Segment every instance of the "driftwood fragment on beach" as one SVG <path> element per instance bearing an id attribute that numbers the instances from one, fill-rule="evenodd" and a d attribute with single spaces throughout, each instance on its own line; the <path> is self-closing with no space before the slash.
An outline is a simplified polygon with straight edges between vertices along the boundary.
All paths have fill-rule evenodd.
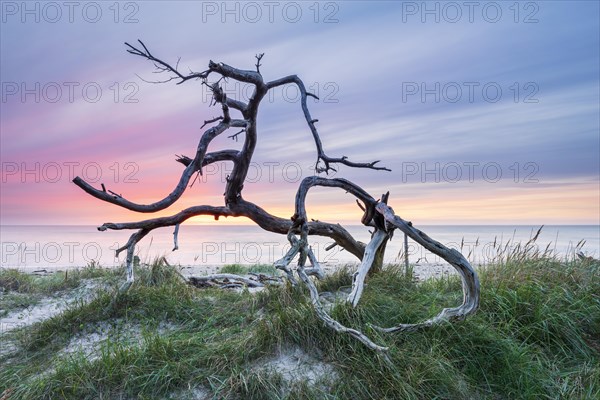
<path id="1" fill-rule="evenodd" d="M 278 277 L 270 276 L 262 274 L 250 274 L 251 277 L 247 277 L 233 274 L 218 273 L 220 274 L 214 274 L 202 276 L 193 276 L 186 278 L 186 281 L 192 285 L 200 288 L 205 287 L 232 288 L 239 288 L 243 287 L 256 288 L 261 288 L 265 287 L 265 284 L 280 285 L 283 281 Z"/>

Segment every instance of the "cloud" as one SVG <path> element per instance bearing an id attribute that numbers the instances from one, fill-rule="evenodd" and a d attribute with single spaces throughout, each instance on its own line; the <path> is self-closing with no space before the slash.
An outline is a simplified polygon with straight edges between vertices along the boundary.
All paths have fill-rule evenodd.
<path id="1" fill-rule="evenodd" d="M 524 23 L 524 8 L 518 16 L 502 2 L 502 18 L 496 23 L 488 22 L 478 7 L 470 23 L 465 12 L 458 23 L 448 23 L 448 15 L 410 14 L 403 3 L 380 2 L 376 7 L 366 2 L 299 3 L 303 18 L 292 24 L 281 3 L 270 21 L 266 8 L 255 23 L 247 3 L 228 3 L 227 7 L 239 7 L 233 14 L 222 13 L 223 2 L 185 2 L 169 5 L 143 1 L 135 14 L 138 23 L 122 24 L 124 8 L 117 18 L 106 5 L 102 19 L 95 25 L 79 18 L 73 23 L 23 23 L 14 18 L 3 24 L 1 68 L 4 91 L 7 81 L 30 89 L 40 85 L 39 93 L 10 95 L 2 102 L 0 152 L 3 163 L 1 220 L 16 223 L 83 221 L 140 217 L 79 193 L 67 179 L 45 185 L 21 181 L 22 167 L 35 168 L 57 163 L 67 173 L 64 163 L 99 164 L 106 178 L 113 177 L 116 162 L 122 178 L 126 162 L 135 162 L 140 183 L 133 188 L 113 179 L 106 182 L 140 201 L 154 201 L 170 191 L 181 173 L 181 166 L 173 161 L 175 153 L 193 156 L 201 133 L 202 121 L 218 115 L 200 82 L 149 84 L 136 78 L 161 79 L 147 61 L 126 53 L 123 42 L 143 39 L 153 53 L 175 64 L 179 56 L 181 71 L 203 71 L 210 59 L 253 70 L 255 53 L 266 52 L 261 70 L 266 80 L 297 73 L 321 100 L 308 102 L 328 155 L 345 155 L 356 161 L 382 160 L 381 164 L 394 169 L 391 173 L 341 167 L 335 176 L 353 179 L 377 195 L 389 189 L 399 198 L 409 199 L 407 210 L 430 221 L 540 221 L 577 222 L 598 220 L 599 56 L 598 3 L 537 3 L 536 23 Z M 280 162 L 278 173 L 286 162 L 300 164 L 302 177 L 309 175 L 316 158 L 316 149 L 293 88 L 280 88 L 263 101 L 258 120 L 259 137 L 254 160 L 266 174 L 268 163 Z M 280 177 L 278 181 L 247 184 L 245 194 L 287 216 L 297 184 Z M 314 197 L 316 213 L 338 213 L 341 220 L 354 218 L 355 206 L 342 195 L 319 191 Z M 194 188 L 181 202 L 181 208 L 199 201 L 220 204 L 223 184 L 221 179 Z M 455 171 L 457 164 L 462 175 L 458 182 L 420 182 Z M 92 103 L 81 89 L 95 83 L 103 90 L 101 100 Z M 42 90 L 57 83 L 63 90 L 63 98 L 51 103 Z M 241 147 L 225 135 L 214 141 L 210 150 Z M 500 168 L 502 179 L 492 186 L 483 168 Z M 249 96 L 246 88 L 233 86 L 228 96 Z M 65 82 L 79 83 L 70 102 Z M 532 173 L 538 184 L 524 187 L 523 180 Z M 474 183 L 465 177 L 477 162 Z M 135 104 L 123 101 L 128 94 L 139 100 Z M 209 4 L 219 7 L 216 14 L 207 13 Z M 328 15 L 338 23 L 324 23 Z M 418 171 L 407 175 L 416 164 Z M 48 199 L 44 206 L 36 199 Z"/>

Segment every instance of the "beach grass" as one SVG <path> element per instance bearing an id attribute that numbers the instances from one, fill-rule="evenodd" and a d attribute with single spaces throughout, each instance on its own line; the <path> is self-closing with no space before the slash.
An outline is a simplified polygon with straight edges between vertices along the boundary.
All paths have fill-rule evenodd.
<path id="1" fill-rule="evenodd" d="M 243 265 L 239 264 L 229 264 L 220 268 L 220 273 L 236 274 L 240 275 L 253 274 L 265 274 L 275 276 L 280 275 L 280 271 L 276 269 L 273 265 L 267 264 L 259 264 L 248 266 Z"/>
<path id="2" fill-rule="evenodd" d="M 88 279 L 102 282 L 86 301 L 70 303 L 63 312 L 41 322 L 8 331 L 0 337 L 0 393 L 7 399 L 185 399 L 189 398 L 248 399 L 600 399 L 600 262 L 588 259 L 563 260 L 543 254 L 518 257 L 514 254 L 479 270 L 482 291 L 480 311 L 464 321 L 415 332 L 384 334 L 373 330 L 370 324 L 385 326 L 421 321 L 438 313 L 441 308 L 458 304 L 462 299 L 460 278 L 453 276 L 418 282 L 400 266 L 389 266 L 368 281 L 361 303 L 356 309 L 339 300 L 332 305 L 331 315 L 342 323 L 367 333 L 375 342 L 389 347 L 392 365 L 354 339 L 332 331 L 319 322 L 304 287 L 270 286 L 258 293 L 196 288 L 183 282 L 177 268 L 158 261 L 136 269 L 137 280 L 127 294 L 115 298 L 123 271 L 90 267 L 64 275 L 37 277 L 9 270 L 0 271 L 1 304 L 6 313 L 21 306 L 6 299 L 16 295 L 47 296 L 67 294 Z M 342 268 L 319 283 L 319 290 L 333 294 L 352 285 L 350 270 Z M 228 273 L 273 273 L 269 266 L 248 267 L 232 265 L 221 270 Z"/>

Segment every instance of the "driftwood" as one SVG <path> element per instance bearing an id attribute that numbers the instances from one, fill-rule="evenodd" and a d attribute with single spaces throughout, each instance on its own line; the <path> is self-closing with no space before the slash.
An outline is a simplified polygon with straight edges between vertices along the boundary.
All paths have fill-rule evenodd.
<path id="1" fill-rule="evenodd" d="M 229 274 L 221 273 L 202 276 L 192 276 L 184 279 L 190 284 L 199 287 L 237 288 L 245 287 L 254 288 L 264 288 L 266 284 L 273 285 L 279 285 L 283 282 L 280 277 L 261 274 L 256 274 L 250 273 L 250 277 L 246 277 L 234 274 Z"/>
<path id="2" fill-rule="evenodd" d="M 220 284 L 226 283 L 236 285 L 244 285 L 250 287 L 264 287 L 264 284 L 258 281 L 233 274 L 215 274 L 211 275 L 196 277 L 190 277 L 189 281 L 196 285 L 198 285 L 203 282 L 221 282 Z"/>
<path id="3" fill-rule="evenodd" d="M 273 215 L 257 205 L 243 198 L 242 192 L 257 141 L 257 116 L 260 103 L 270 90 L 285 85 L 295 85 L 301 94 L 300 105 L 316 147 L 315 174 L 333 172 L 340 164 L 348 167 L 391 171 L 378 165 L 379 161 L 365 162 L 350 161 L 347 156 L 331 157 L 325 153 L 316 125 L 318 121 L 312 117 L 307 105 L 307 97 L 319 98 L 307 91 L 303 82 L 296 74 L 265 82 L 260 70 L 263 53 L 256 56 L 255 70 L 243 70 L 221 63 L 210 61 L 206 70 L 184 74 L 178 70 L 178 63 L 174 66 L 154 56 L 141 40 L 137 47 L 126 43 L 128 52 L 152 62 L 159 73 L 169 74 L 163 82 L 175 80 L 179 84 L 189 81 L 199 81 L 212 92 L 212 104 L 221 106 L 221 115 L 204 122 L 203 126 L 212 125 L 202 133 L 193 158 L 182 155 L 175 160 L 185 167 L 173 190 L 163 198 L 149 204 L 139 204 L 106 188 L 103 183 L 99 190 L 78 177 L 72 181 L 86 192 L 96 198 L 136 212 L 151 213 L 165 209 L 175 203 L 190 185 L 195 174 L 201 174 L 204 167 L 216 162 L 231 161 L 234 167 L 225 184 L 224 206 L 201 205 L 190 207 L 170 216 L 125 223 L 103 223 L 98 230 L 135 230 L 125 245 L 115 251 L 117 255 L 126 250 L 127 281 L 120 288 L 121 293 L 127 291 L 134 281 L 134 255 L 136 245 L 152 230 L 164 227 L 173 227 L 174 250 L 178 249 L 179 226 L 192 216 L 211 215 L 217 220 L 221 217 L 247 217 L 266 231 L 286 235 L 292 247 L 283 258 L 275 263 L 275 267 L 282 270 L 292 286 L 298 284 L 291 263 L 298 256 L 296 274 L 309 289 L 312 303 L 320 319 L 331 329 L 351 335 L 379 353 L 387 349 L 376 344 L 361 332 L 343 326 L 328 315 L 320 302 L 318 293 L 312 277 L 322 280 L 324 273 L 308 242 L 308 236 L 315 235 L 330 237 L 334 243 L 355 256 L 362 262 L 355 276 L 351 292 L 347 299 L 354 307 L 358 306 L 368 276 L 380 269 L 387 241 L 391 238 L 395 229 L 399 229 L 422 246 L 445 259 L 459 271 L 463 280 L 464 301 L 461 306 L 444 310 L 436 317 L 419 324 L 402 325 L 398 327 L 378 329 L 388 332 L 414 329 L 464 317 L 476 311 L 479 301 L 479 284 L 476 273 L 460 253 L 443 246 L 395 215 L 387 205 L 389 192 L 377 200 L 359 186 L 345 179 L 316 176 L 307 177 L 301 182 L 296 195 L 294 215 L 288 219 Z M 368 245 L 356 240 L 340 224 L 309 220 L 306 212 L 305 201 L 310 189 L 316 186 L 338 188 L 352 195 L 363 212 L 362 224 L 373 229 L 371 241 Z M 202 286 L 235 287 L 244 286 L 259 287 L 264 284 L 256 280 L 232 275 L 219 274 L 211 276 L 190 278 L 190 283 Z M 220 84 L 221 80 L 232 80 L 252 85 L 255 89 L 247 103 L 227 96 Z M 232 128 L 236 131 L 227 136 L 236 142 L 243 137 L 241 150 L 227 149 L 208 152 L 208 147 L 214 139 Z"/>
<path id="4" fill-rule="evenodd" d="M 383 215 L 386 221 L 402 231 L 409 237 L 429 251 L 441 257 L 454 267 L 460 275 L 462 280 L 463 296 L 463 302 L 459 307 L 443 309 L 437 316 L 422 323 L 414 324 L 402 324 L 396 327 L 379 329 L 386 332 L 391 332 L 409 330 L 415 330 L 422 327 L 426 327 L 446 321 L 463 319 L 468 315 L 475 312 L 479 305 L 479 298 L 480 286 L 477 274 L 469 263 L 461 253 L 454 249 L 450 249 L 438 242 L 432 239 L 421 231 L 413 227 L 412 224 L 395 215 L 392 209 L 385 204 L 381 203 L 376 206 L 376 210 Z"/>

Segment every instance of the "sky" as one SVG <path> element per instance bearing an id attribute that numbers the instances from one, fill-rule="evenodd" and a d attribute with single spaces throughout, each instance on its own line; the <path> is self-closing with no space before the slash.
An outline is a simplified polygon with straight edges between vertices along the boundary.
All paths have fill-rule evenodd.
<path id="1" fill-rule="evenodd" d="M 296 73 L 320 99 L 308 101 L 327 155 L 363 162 L 378 160 L 392 172 L 340 167 L 331 177 L 344 177 L 362 186 L 376 198 L 390 190 L 390 204 L 399 216 L 419 224 L 600 224 L 600 13 L 598 1 L 460 2 L 367 1 L 319 2 L 214 2 L 210 1 L 42 2 L 1 1 L 1 165 L 0 217 L 2 225 L 87 224 L 140 220 L 147 217 L 95 199 L 70 182 L 77 175 L 99 188 L 101 184 L 135 202 L 150 203 L 165 197 L 175 186 L 183 170 L 175 155 L 193 156 L 205 121 L 220 114 L 219 108 L 210 105 L 210 95 L 200 81 L 147 83 L 168 77 L 155 74 L 151 62 L 127 53 L 125 43 L 142 39 L 155 56 L 175 64 L 184 72 L 205 70 L 210 60 L 253 70 L 257 53 L 265 53 L 260 71 L 266 81 Z M 258 142 L 243 196 L 282 218 L 292 216 L 295 193 L 302 178 L 312 175 L 317 151 L 301 110 L 297 90 L 293 86 L 275 89 L 262 102 L 258 120 Z M 361 213 L 351 196 L 338 189 L 316 188 L 307 196 L 308 217 L 332 222 L 359 224 Z M 173 205 L 155 215 L 170 215 L 195 204 L 223 205 L 224 181 L 232 165 L 222 163 L 205 168 L 204 175 Z M 247 99 L 252 89 L 228 80 L 224 88 L 230 98 Z M 210 150 L 241 149 L 241 144 L 223 134 L 211 144 Z M 213 223 L 212 219 L 196 218 L 189 223 Z M 218 223 L 249 223 L 241 219 L 228 219 Z"/>

